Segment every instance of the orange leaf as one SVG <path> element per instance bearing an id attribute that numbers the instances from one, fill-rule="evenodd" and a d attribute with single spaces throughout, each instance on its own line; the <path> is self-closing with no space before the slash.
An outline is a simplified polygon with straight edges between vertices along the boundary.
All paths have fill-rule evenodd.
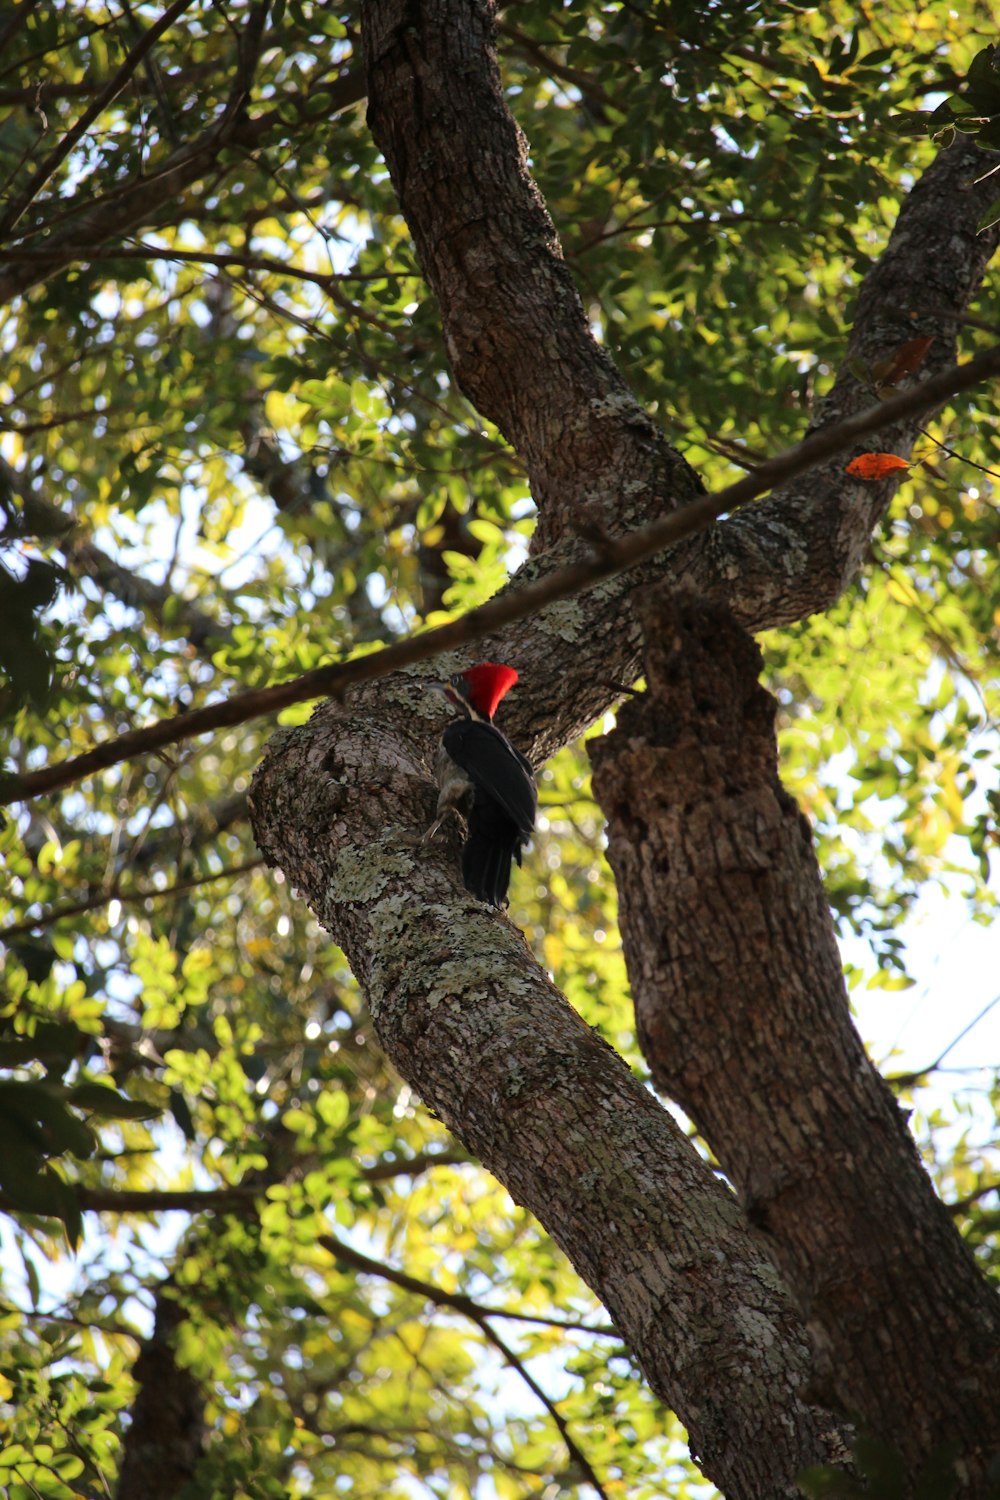
<path id="1" fill-rule="evenodd" d="M 846 466 L 846 472 L 864 480 L 879 480 L 898 470 L 909 468 L 909 463 L 897 455 L 883 452 L 868 452 L 858 456 Z"/>

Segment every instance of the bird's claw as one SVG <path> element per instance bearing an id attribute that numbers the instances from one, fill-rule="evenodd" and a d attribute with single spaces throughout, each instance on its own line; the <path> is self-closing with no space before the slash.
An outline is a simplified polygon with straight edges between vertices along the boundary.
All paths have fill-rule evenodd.
<path id="1" fill-rule="evenodd" d="M 448 808 L 439 815 L 425 832 L 420 842 L 424 844 L 433 841 L 449 818 L 453 818 L 457 821 L 459 834 L 463 839 L 467 833 L 467 824 L 465 819 L 456 808 Z"/>

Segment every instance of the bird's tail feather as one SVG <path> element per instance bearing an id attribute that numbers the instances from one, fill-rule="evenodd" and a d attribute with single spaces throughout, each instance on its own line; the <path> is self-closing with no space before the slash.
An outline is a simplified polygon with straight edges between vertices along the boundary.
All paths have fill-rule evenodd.
<path id="1" fill-rule="evenodd" d="M 498 907 L 505 901 L 510 880 L 512 852 L 511 848 L 493 839 L 485 837 L 472 827 L 463 849 L 463 879 L 467 889 L 479 899 Z"/>

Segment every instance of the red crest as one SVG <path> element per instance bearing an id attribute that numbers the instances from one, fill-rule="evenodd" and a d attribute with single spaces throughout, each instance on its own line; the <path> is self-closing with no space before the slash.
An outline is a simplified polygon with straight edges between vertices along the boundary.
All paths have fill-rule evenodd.
<path id="1" fill-rule="evenodd" d="M 500 701 L 518 679 L 518 671 L 506 665 L 491 663 L 480 663 L 457 675 L 466 683 L 468 699 L 477 712 L 491 719 Z"/>

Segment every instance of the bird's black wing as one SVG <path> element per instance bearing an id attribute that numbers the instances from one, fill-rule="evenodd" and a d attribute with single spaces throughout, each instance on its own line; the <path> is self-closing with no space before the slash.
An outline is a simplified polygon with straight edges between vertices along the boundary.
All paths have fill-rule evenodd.
<path id="1" fill-rule="evenodd" d="M 495 726 L 478 720 L 461 720 L 448 726 L 443 735 L 443 745 L 448 755 L 470 778 L 475 786 L 504 810 L 524 838 L 529 837 L 534 827 L 536 808 L 536 794 L 530 764 Z"/>

